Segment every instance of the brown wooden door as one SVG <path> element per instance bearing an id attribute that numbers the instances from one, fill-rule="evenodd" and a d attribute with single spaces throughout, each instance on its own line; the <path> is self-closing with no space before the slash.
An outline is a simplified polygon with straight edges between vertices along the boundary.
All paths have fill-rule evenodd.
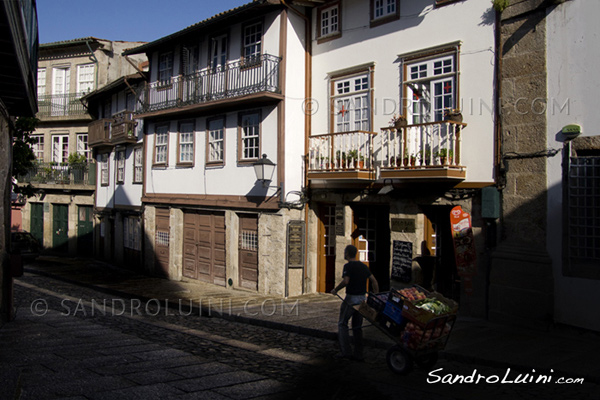
<path id="1" fill-rule="evenodd" d="M 169 253 L 170 231 L 170 211 L 167 209 L 156 209 L 155 253 L 155 259 L 156 267 L 155 269 L 156 273 L 166 276 L 168 276 L 169 264 Z"/>
<path id="2" fill-rule="evenodd" d="M 190 278 L 225 286 L 225 219 L 223 213 L 199 213 L 189 212 L 184 214 L 184 234 L 183 275 Z"/>
<path id="3" fill-rule="evenodd" d="M 239 220 L 239 278 L 240 286 L 249 289 L 258 290 L 258 215 L 240 215 Z"/>
<path id="4" fill-rule="evenodd" d="M 318 247 L 319 251 L 318 258 L 318 275 L 317 290 L 320 292 L 328 292 L 335 287 L 335 255 L 336 251 L 335 240 L 335 205 L 324 204 L 319 207 L 319 220 Z"/>

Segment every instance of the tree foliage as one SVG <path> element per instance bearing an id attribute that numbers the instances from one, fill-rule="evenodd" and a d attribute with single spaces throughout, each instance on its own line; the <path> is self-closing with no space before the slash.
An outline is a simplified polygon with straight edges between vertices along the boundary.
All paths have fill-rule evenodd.
<path id="1" fill-rule="evenodd" d="M 36 129 L 39 119 L 32 117 L 19 117 L 15 123 L 13 133 L 13 161 L 12 165 L 13 187 L 13 192 L 23 194 L 30 198 L 35 194 L 35 190 L 31 185 L 23 186 L 19 186 L 16 184 L 18 177 L 24 175 L 34 167 L 35 157 L 31 145 L 36 143 L 37 139 L 31 137 L 32 132 Z"/>

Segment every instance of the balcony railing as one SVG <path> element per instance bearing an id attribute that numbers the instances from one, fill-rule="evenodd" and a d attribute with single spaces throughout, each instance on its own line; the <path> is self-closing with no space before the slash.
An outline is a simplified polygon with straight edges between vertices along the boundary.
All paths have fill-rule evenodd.
<path id="1" fill-rule="evenodd" d="M 91 122 L 88 126 L 88 142 L 91 147 L 106 146 L 110 146 L 118 144 L 137 143 L 137 137 L 135 129 L 136 124 L 131 111 L 123 111 L 108 119 L 102 119 Z"/>
<path id="2" fill-rule="evenodd" d="M 110 144 L 111 134 L 110 130 L 113 119 L 102 119 L 91 122 L 88 126 L 88 143 L 91 148 L 93 146 L 106 145 Z"/>
<path id="3" fill-rule="evenodd" d="M 460 168 L 460 155 L 461 133 L 466 124 L 455 122 L 443 121 L 411 125 L 398 129 L 391 127 L 382 128 L 378 139 L 377 159 L 381 168 L 403 169 L 426 168 Z"/>
<path id="4" fill-rule="evenodd" d="M 376 172 L 379 168 L 382 176 L 389 173 L 392 178 L 394 171 L 409 171 L 414 172 L 427 171 L 427 177 L 437 177 L 435 170 L 464 170 L 460 163 L 461 133 L 466 124 L 447 121 L 410 125 L 397 129 L 393 127 L 382 128 L 380 133 L 360 131 L 336 133 L 312 136 L 309 140 L 309 173 L 347 171 L 351 170 Z M 461 174 L 450 175 L 444 172 L 439 174 L 439 177 L 448 177 L 461 178 Z M 368 179 L 376 179 L 375 174 Z"/>
<path id="5" fill-rule="evenodd" d="M 38 96 L 38 118 L 57 117 L 80 117 L 89 116 L 89 114 L 80 100 L 83 94 L 81 93 L 67 93 L 69 94 L 53 95 L 46 95 Z"/>
<path id="6" fill-rule="evenodd" d="M 142 88 L 137 105 L 136 113 L 142 113 L 162 110 L 189 105 L 200 104 L 204 102 L 237 97 L 262 92 L 280 93 L 279 70 L 280 58 L 269 54 L 265 54 L 250 61 L 246 60 L 238 60 L 216 68 L 210 68 L 188 75 L 176 76 L 165 82 L 159 81 L 153 82 Z"/>
<path id="7" fill-rule="evenodd" d="M 17 177 L 18 183 L 45 184 L 80 185 L 95 185 L 96 171 L 96 164 L 88 163 L 65 165 L 59 165 L 51 163 L 37 163 L 31 168 L 27 174 Z"/>
<path id="8" fill-rule="evenodd" d="M 327 134 L 312 136 L 309 140 L 309 171 L 330 171 L 363 170 L 371 170 L 374 164 L 373 153 L 373 144 L 374 132 L 360 131 Z"/>

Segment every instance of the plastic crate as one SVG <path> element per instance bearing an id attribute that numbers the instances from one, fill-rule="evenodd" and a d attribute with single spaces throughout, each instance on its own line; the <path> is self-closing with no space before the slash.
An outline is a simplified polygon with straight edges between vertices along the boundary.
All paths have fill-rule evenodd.
<path id="1" fill-rule="evenodd" d="M 383 311 L 390 292 L 380 292 L 382 293 L 374 294 L 370 294 L 367 298 L 367 305 L 372 308 L 376 311 L 378 312 L 382 312 Z"/>
<path id="2" fill-rule="evenodd" d="M 385 305 L 383 312 L 384 317 L 385 316 L 390 320 L 400 325 L 403 319 L 402 314 L 402 302 L 398 303 L 388 300 Z"/>

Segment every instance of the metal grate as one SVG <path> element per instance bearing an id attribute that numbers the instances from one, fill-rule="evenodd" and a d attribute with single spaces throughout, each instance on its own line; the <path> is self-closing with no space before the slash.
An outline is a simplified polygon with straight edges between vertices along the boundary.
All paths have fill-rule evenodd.
<path id="1" fill-rule="evenodd" d="M 258 249 L 258 237 L 257 232 L 253 231 L 240 231 L 240 248 L 244 250 L 257 251 Z"/>
<path id="2" fill-rule="evenodd" d="M 169 246 L 169 232 L 167 231 L 156 231 L 156 244 L 159 245 L 165 246 Z"/>
<path id="3" fill-rule="evenodd" d="M 569 229 L 568 233 L 569 247 L 569 256 L 572 261 L 589 261 L 600 262 L 600 157 L 571 157 L 569 180 Z"/>

